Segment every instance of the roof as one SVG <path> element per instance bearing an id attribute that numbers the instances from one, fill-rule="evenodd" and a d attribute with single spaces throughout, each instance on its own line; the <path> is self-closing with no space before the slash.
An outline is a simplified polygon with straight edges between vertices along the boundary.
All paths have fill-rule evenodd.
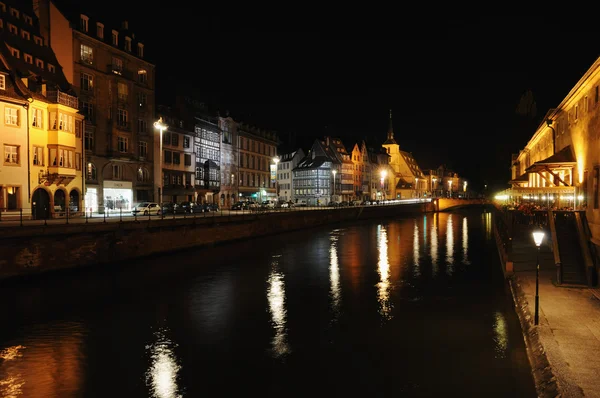
<path id="1" fill-rule="evenodd" d="M 547 169 L 549 167 L 555 168 L 572 166 L 576 164 L 576 160 L 571 145 L 565 147 L 558 152 L 551 156 L 543 160 L 536 162 L 525 170 L 528 172 L 535 172 Z"/>
<path id="2" fill-rule="evenodd" d="M 402 177 L 400 177 L 397 183 L 396 188 L 397 189 L 411 189 L 413 188 L 413 184 L 408 182 Z"/>
<path id="3" fill-rule="evenodd" d="M 529 180 L 528 175 L 529 173 L 527 172 L 525 173 L 524 173 L 518 177 L 509 181 L 510 184 L 515 183 L 528 182 Z"/>
<path id="4" fill-rule="evenodd" d="M 320 167 L 326 162 L 332 161 L 327 157 L 323 156 L 315 156 L 314 158 L 310 155 L 308 155 L 302 159 L 294 169 L 294 170 L 305 169 L 315 169 Z"/>

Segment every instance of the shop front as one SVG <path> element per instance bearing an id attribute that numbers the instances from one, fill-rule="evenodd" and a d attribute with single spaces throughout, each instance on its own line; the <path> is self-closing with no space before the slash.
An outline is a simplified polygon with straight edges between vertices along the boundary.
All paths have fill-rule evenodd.
<path id="1" fill-rule="evenodd" d="M 94 213 L 98 212 L 98 205 L 99 207 L 98 199 L 98 195 L 99 187 L 94 185 L 86 185 L 86 190 L 84 198 L 85 204 L 85 211 Z"/>
<path id="2" fill-rule="evenodd" d="M 109 213 L 118 213 L 131 211 L 133 206 L 133 195 L 132 182 L 128 181 L 117 181 L 105 180 L 103 190 L 103 200 L 104 210 Z"/>

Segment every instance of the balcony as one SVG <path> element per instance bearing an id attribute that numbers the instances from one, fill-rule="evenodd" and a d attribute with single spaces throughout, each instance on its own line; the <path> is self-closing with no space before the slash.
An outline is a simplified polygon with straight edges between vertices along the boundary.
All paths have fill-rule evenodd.
<path id="1" fill-rule="evenodd" d="M 127 121 L 118 121 L 118 119 L 115 123 L 116 128 L 122 131 L 131 131 L 131 126 L 129 122 Z"/>
<path id="2" fill-rule="evenodd" d="M 107 67 L 107 73 L 112 74 L 126 78 L 131 80 L 135 80 L 134 79 L 133 73 L 129 70 L 126 69 L 121 66 L 112 64 L 108 64 Z"/>
<path id="3" fill-rule="evenodd" d="M 46 97 L 50 100 L 55 102 L 75 109 L 79 109 L 78 101 L 77 97 L 75 97 L 60 91 L 59 89 L 55 91 L 47 91 Z"/>

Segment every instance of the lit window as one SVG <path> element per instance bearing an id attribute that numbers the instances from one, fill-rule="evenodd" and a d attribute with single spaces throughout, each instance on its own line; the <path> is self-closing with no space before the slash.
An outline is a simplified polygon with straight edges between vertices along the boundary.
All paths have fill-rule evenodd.
<path id="1" fill-rule="evenodd" d="M 4 145 L 4 162 L 5 164 L 9 164 L 18 165 L 19 163 L 19 147 L 14 145 Z"/>
<path id="2" fill-rule="evenodd" d="M 42 110 L 40 109 L 34 108 L 32 112 L 32 127 L 42 128 L 43 116 Z"/>
<path id="3" fill-rule="evenodd" d="M 14 126 L 18 126 L 18 110 L 14 108 L 6 107 L 5 108 L 5 124 L 8 125 Z"/>
<path id="4" fill-rule="evenodd" d="M 89 64 L 93 64 L 93 48 L 84 44 L 81 44 L 80 49 L 80 56 L 81 62 Z"/>

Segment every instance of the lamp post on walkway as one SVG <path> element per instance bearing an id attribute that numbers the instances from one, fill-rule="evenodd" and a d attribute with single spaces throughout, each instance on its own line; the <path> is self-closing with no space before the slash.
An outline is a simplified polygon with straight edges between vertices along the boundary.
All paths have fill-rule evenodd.
<path id="1" fill-rule="evenodd" d="M 158 189 L 158 196 L 157 201 L 162 208 L 162 203 L 163 191 L 164 183 L 162 170 L 163 168 L 163 152 L 162 148 L 163 142 L 163 131 L 167 129 L 167 125 L 163 123 L 162 116 L 157 120 L 159 121 L 154 122 L 154 127 L 159 130 L 160 134 L 159 135 L 159 161 L 158 176 L 159 180 Z"/>
<path id="2" fill-rule="evenodd" d="M 539 265 L 539 257 L 540 247 L 544 237 L 544 232 L 540 230 L 535 230 L 533 234 L 534 241 L 537 248 L 536 259 L 536 278 L 535 301 L 535 308 L 534 321 L 534 325 L 539 325 L 539 270 L 540 266 Z"/>
<path id="3" fill-rule="evenodd" d="M 336 181 L 335 179 L 337 171 L 338 170 L 334 169 L 332 170 L 333 178 L 333 190 L 332 201 L 335 201 L 335 185 Z"/>

